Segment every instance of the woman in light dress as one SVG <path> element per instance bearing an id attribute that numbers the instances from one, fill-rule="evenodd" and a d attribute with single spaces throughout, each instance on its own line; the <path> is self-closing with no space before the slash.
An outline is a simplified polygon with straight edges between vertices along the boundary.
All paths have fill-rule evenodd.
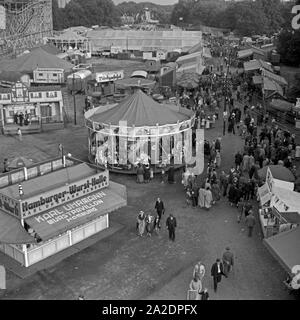
<path id="1" fill-rule="evenodd" d="M 209 187 L 207 187 L 205 191 L 205 200 L 204 205 L 207 210 L 209 210 L 211 208 L 213 201 L 212 193 Z"/>
<path id="2" fill-rule="evenodd" d="M 217 149 L 216 154 L 215 161 L 217 169 L 218 168 L 220 168 L 221 164 L 221 155 L 219 151 Z"/>
<path id="3" fill-rule="evenodd" d="M 202 291 L 202 283 L 200 279 L 196 277 L 194 277 L 191 281 L 190 283 L 188 295 L 187 300 L 199 300 L 201 299 L 201 295 L 200 294 Z"/>
<path id="4" fill-rule="evenodd" d="M 145 215 L 143 211 L 139 211 L 141 212 L 138 215 L 137 220 L 137 224 L 138 234 L 139 236 L 143 236 L 143 235 L 145 231 Z"/>

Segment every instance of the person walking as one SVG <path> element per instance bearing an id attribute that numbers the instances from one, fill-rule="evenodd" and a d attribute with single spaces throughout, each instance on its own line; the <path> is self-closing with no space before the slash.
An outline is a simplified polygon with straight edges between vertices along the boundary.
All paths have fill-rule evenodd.
<path id="1" fill-rule="evenodd" d="M 204 277 L 205 273 L 205 268 L 204 264 L 200 261 L 195 265 L 193 272 L 193 278 L 198 278 L 202 281 Z"/>
<path id="2" fill-rule="evenodd" d="M 189 291 L 188 300 L 200 300 L 201 298 L 200 293 L 202 290 L 202 283 L 200 279 L 196 277 L 194 277 L 191 281 L 189 287 Z"/>
<path id="3" fill-rule="evenodd" d="M 159 218 L 158 224 L 158 228 L 162 227 L 160 225 L 160 223 L 161 219 L 163 214 L 164 214 L 165 210 L 164 204 L 158 196 L 156 203 L 155 204 L 155 208 L 157 212 L 157 214 Z"/>
<path id="4" fill-rule="evenodd" d="M 254 226 L 256 223 L 256 222 L 255 218 L 253 214 L 253 210 L 251 209 L 250 208 L 249 213 L 245 219 L 246 226 L 248 227 L 248 237 L 252 237 L 253 230 Z"/>
<path id="5" fill-rule="evenodd" d="M 142 237 L 145 231 L 145 215 L 143 211 L 140 211 L 137 217 L 137 225 L 138 235 Z"/>
<path id="6" fill-rule="evenodd" d="M 9 164 L 8 160 L 6 157 L 3 162 L 3 173 L 9 172 L 9 166 L 8 168 Z"/>
<path id="7" fill-rule="evenodd" d="M 226 247 L 226 251 L 223 253 L 223 257 L 222 257 L 224 273 L 225 277 L 227 278 L 230 271 L 234 264 L 234 256 L 232 252 L 231 252 L 229 247 Z"/>
<path id="8" fill-rule="evenodd" d="M 222 278 L 223 272 L 223 265 L 220 259 L 216 259 L 216 261 L 212 266 L 211 271 L 211 275 L 213 278 L 214 287 L 214 291 L 217 292 L 217 288 L 219 281 L 220 283 Z"/>
<path id="9" fill-rule="evenodd" d="M 17 129 L 17 134 L 19 138 L 19 141 L 22 141 L 22 132 L 20 128 Z"/>
<path id="10" fill-rule="evenodd" d="M 169 239 L 173 241 L 175 241 L 175 229 L 177 226 L 177 222 L 175 217 L 171 214 L 170 214 L 166 221 L 166 225 L 169 232 Z"/>

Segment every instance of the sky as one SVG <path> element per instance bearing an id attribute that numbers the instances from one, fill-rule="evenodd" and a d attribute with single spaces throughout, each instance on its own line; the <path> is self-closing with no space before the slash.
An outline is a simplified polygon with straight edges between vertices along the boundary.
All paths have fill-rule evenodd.
<path id="1" fill-rule="evenodd" d="M 145 0 L 131 0 L 133 1 L 137 3 L 146 2 L 150 2 L 163 5 L 170 5 L 174 4 L 178 2 L 178 0 L 148 0 L 150 1 Z M 112 1 L 116 4 L 118 4 L 122 2 L 127 2 L 132 1 L 130 0 L 114 0 Z"/>

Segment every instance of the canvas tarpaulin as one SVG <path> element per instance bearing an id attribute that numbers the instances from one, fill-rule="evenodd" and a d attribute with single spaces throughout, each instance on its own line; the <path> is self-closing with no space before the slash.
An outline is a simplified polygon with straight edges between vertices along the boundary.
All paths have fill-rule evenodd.
<path id="1" fill-rule="evenodd" d="M 173 124 L 179 121 L 188 120 L 188 117 L 183 114 L 170 110 L 168 107 L 158 103 L 144 93 L 140 90 L 137 90 L 134 94 L 123 101 L 116 106 L 106 111 L 97 113 L 91 116 L 90 120 L 97 122 L 115 125 L 119 125 L 120 121 L 127 121 L 127 126 L 131 126 L 135 125 L 136 127 L 151 126 L 167 124 Z"/>
<path id="2" fill-rule="evenodd" d="M 36 241 L 33 237 L 28 234 L 21 224 L 20 220 L 0 210 L 0 243 L 13 244 L 22 244 L 33 243 Z"/>
<path id="3" fill-rule="evenodd" d="M 280 233 L 270 238 L 264 239 L 264 243 L 271 253 L 279 262 L 286 270 L 289 273 L 291 273 L 292 269 L 295 265 L 300 265 L 300 227 L 295 227 L 297 228 L 284 232 Z"/>

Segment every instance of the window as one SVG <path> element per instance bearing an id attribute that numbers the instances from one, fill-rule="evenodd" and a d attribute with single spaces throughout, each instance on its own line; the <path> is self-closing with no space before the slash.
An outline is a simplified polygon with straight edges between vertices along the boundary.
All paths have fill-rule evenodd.
<path id="1" fill-rule="evenodd" d="M 57 96 L 57 92 L 55 91 L 51 91 L 53 92 L 47 92 L 46 95 L 48 98 L 56 98 Z"/>
<path id="2" fill-rule="evenodd" d="M 40 92 L 32 92 L 30 96 L 32 97 L 30 98 L 42 98 L 42 93 Z"/>
<path id="3" fill-rule="evenodd" d="M 8 94 L 2 94 L 1 96 L 0 94 L 1 100 L 10 100 L 10 95 Z"/>
<path id="4" fill-rule="evenodd" d="M 37 74 L 41 77 L 43 77 L 43 73 L 41 73 Z"/>
<path id="5" fill-rule="evenodd" d="M 9 115 L 10 117 L 14 117 L 14 111 L 9 111 Z"/>
<path id="6" fill-rule="evenodd" d="M 30 109 L 30 113 L 33 117 L 34 115 L 35 117 L 36 113 L 35 109 Z"/>
<path id="7" fill-rule="evenodd" d="M 57 77 L 58 76 L 57 73 L 53 73 L 53 77 Z"/>

